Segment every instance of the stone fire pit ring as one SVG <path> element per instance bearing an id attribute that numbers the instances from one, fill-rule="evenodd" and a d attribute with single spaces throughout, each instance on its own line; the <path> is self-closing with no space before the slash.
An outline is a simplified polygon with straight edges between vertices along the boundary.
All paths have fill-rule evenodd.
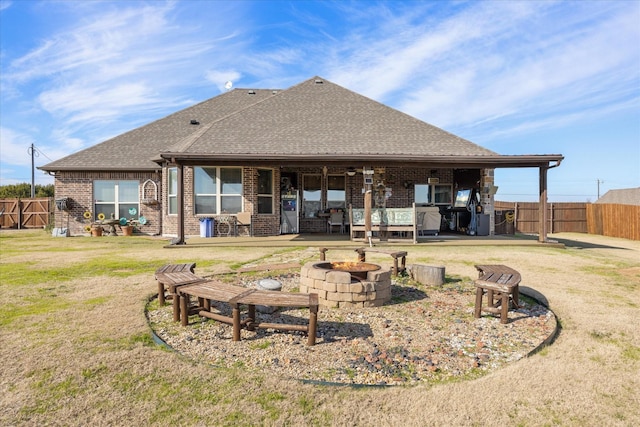
<path id="1" fill-rule="evenodd" d="M 383 269 L 379 264 L 359 262 L 333 262 L 322 261 L 306 263 L 301 269 L 300 280 L 300 292 L 318 294 L 319 304 L 324 307 L 334 308 L 371 307 L 381 306 L 391 299 L 391 271 Z"/>

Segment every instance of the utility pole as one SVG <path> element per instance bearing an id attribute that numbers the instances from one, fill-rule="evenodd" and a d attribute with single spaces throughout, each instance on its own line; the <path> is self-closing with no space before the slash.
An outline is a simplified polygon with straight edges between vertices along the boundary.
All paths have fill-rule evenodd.
<path id="1" fill-rule="evenodd" d="M 34 164 L 35 150 L 33 142 L 28 150 L 28 152 L 31 156 L 31 198 L 35 198 L 35 171 Z"/>
<path id="2" fill-rule="evenodd" d="M 597 181 L 597 199 L 601 198 L 600 197 L 600 184 L 605 182 L 599 179 L 595 180 Z"/>

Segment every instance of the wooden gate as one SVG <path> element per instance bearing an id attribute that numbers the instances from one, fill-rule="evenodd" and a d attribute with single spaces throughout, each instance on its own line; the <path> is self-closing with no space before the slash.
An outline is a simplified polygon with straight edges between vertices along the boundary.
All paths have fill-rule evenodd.
<path id="1" fill-rule="evenodd" d="M 3 212 L 0 216 L 0 228 L 43 228 L 49 225 L 52 208 L 52 198 L 31 198 L 29 199 L 0 199 L 0 212 Z"/>

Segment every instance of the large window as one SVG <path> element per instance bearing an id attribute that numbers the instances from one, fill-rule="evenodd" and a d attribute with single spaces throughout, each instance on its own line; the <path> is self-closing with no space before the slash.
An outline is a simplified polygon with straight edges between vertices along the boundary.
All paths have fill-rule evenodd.
<path id="1" fill-rule="evenodd" d="M 327 208 L 334 209 L 346 209 L 346 194 L 345 175 L 328 175 L 327 200 Z"/>
<path id="2" fill-rule="evenodd" d="M 177 214 L 177 191 L 178 187 L 177 178 L 177 168 L 168 168 L 168 214 Z"/>
<path id="3" fill-rule="evenodd" d="M 273 171 L 270 169 L 258 169 L 258 192 L 257 196 L 258 206 L 258 214 L 273 214 L 273 175 Z"/>
<path id="4" fill-rule="evenodd" d="M 451 185 L 435 184 L 417 184 L 414 186 L 415 200 L 416 205 L 450 205 L 452 202 L 452 189 Z"/>
<path id="5" fill-rule="evenodd" d="M 126 181 L 96 180 L 94 183 L 94 211 L 97 217 L 102 213 L 106 219 L 112 218 L 116 219 L 124 217 L 128 219 L 138 219 L 140 214 L 139 211 L 139 181 Z"/>
<path id="6" fill-rule="evenodd" d="M 194 167 L 194 187 L 195 213 L 199 215 L 216 214 L 227 213 L 234 214 L 242 211 L 242 168 Z"/>
<path id="7" fill-rule="evenodd" d="M 321 175 L 303 175 L 303 192 L 302 196 L 303 200 L 303 213 L 305 218 L 316 218 L 321 209 L 321 192 L 322 188 L 321 183 Z"/>

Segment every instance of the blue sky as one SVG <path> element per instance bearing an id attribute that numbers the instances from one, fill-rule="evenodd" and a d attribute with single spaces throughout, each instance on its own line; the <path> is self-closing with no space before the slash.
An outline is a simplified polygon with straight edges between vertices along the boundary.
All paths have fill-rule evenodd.
<path id="1" fill-rule="evenodd" d="M 549 173 L 549 201 L 594 201 L 610 189 L 640 187 L 640 1 L 388 1 L 76 1 L 0 0 L 0 185 L 31 181 L 30 144 L 37 146 L 37 167 L 224 92 L 224 82 L 233 81 L 234 87 L 283 89 L 317 75 L 502 154 L 564 154 L 565 160 Z M 538 190 L 537 169 L 497 169 L 498 200 L 536 201 Z M 52 178 L 36 170 L 36 184 L 53 183 Z"/>

